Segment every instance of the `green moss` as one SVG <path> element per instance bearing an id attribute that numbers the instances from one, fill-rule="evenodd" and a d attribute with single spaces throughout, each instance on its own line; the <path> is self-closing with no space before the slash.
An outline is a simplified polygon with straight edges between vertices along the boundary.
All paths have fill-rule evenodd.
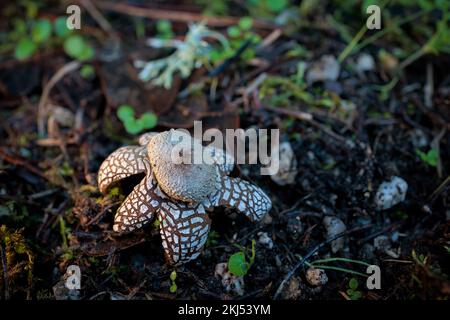
<path id="1" fill-rule="evenodd" d="M 14 230 L 8 229 L 4 224 L 0 228 L 0 292 L 6 299 L 16 294 L 26 292 L 26 299 L 31 299 L 31 289 L 33 285 L 34 275 L 33 277 L 34 256 L 27 243 L 23 235 L 23 229 L 19 230 Z M 8 287 L 6 287 L 6 283 L 9 283 Z M 7 270 L 3 270 L 5 266 Z M 7 280 L 3 278 L 7 276 Z M 10 285 L 14 282 L 14 286 Z"/>

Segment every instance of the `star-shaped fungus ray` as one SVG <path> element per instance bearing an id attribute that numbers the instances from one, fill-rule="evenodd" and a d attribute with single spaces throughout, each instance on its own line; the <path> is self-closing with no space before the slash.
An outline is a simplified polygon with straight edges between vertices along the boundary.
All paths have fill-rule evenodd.
<path id="1" fill-rule="evenodd" d="M 225 176 L 230 174 L 232 171 L 234 167 L 234 157 L 227 152 L 222 149 L 214 147 L 215 146 L 206 146 L 208 147 L 204 147 L 207 151 L 215 164 L 218 167 L 220 174 Z"/>
<path id="2" fill-rule="evenodd" d="M 222 205 L 229 208 L 233 208 L 249 217 L 251 221 L 259 221 L 270 209 L 272 204 L 270 198 L 258 187 L 244 180 L 227 176 L 224 176 L 220 181 L 222 187 L 218 189 L 219 191 L 214 197 L 214 201 L 215 205 Z"/>
<path id="3" fill-rule="evenodd" d="M 164 200 L 157 194 L 156 190 L 157 186 L 155 182 L 154 178 L 149 169 L 148 173 L 142 181 L 135 187 L 118 209 L 115 216 L 113 230 L 117 232 L 127 233 L 142 227 L 153 219 L 156 211 L 160 208 L 161 204 Z M 146 159 L 145 164 L 149 167 L 148 161 Z"/>
<path id="4" fill-rule="evenodd" d="M 211 222 L 202 204 L 194 206 L 178 202 L 167 202 L 162 204 L 158 212 L 158 216 L 160 223 L 160 232 L 162 239 L 162 243 L 165 253 L 166 258 L 170 263 L 175 265 L 185 263 L 198 257 L 202 249 L 206 242 L 210 227 Z"/>
<path id="5" fill-rule="evenodd" d="M 148 132 L 139 136 L 138 141 L 138 142 L 141 146 L 145 146 L 149 143 L 150 139 L 158 134 L 158 132 Z"/>
<path id="6" fill-rule="evenodd" d="M 110 186 L 115 182 L 130 176 L 144 172 L 146 169 L 143 161 L 146 156 L 146 148 L 142 146 L 126 146 L 118 149 L 108 156 L 102 164 L 99 170 L 98 177 L 98 183 L 100 192 L 105 193 Z"/>

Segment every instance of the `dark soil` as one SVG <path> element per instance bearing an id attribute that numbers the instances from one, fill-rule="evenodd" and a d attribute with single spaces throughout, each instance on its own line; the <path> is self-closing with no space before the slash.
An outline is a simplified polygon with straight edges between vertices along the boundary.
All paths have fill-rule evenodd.
<path id="1" fill-rule="evenodd" d="M 54 85 L 45 104 L 69 110 L 74 122 L 51 130 L 45 118 L 45 135 L 39 137 L 37 124 L 40 117 L 38 107 L 43 91 L 53 74 L 72 60 L 59 49 L 45 49 L 24 62 L 12 59 L 11 53 L 0 56 L 0 224 L 4 226 L 1 232 L 2 261 L 0 295 L 3 298 L 55 299 L 55 288 L 59 287 L 69 264 L 81 266 L 81 299 L 272 299 L 282 280 L 298 261 L 317 245 L 327 240 L 322 221 L 325 216 L 339 216 L 348 229 L 367 226 L 345 237 L 345 249 L 331 254 L 330 244 L 324 246 L 308 262 L 329 257 L 344 257 L 381 266 L 382 290 L 369 290 L 365 288 L 365 278 L 336 270 L 327 270 L 328 283 L 321 287 L 313 287 L 304 278 L 307 265 L 302 264 L 281 294 L 281 299 L 346 299 L 350 278 L 358 278 L 362 299 L 447 299 L 450 293 L 449 272 L 449 216 L 450 216 L 450 57 L 447 55 L 426 55 L 407 67 L 386 99 L 381 99 L 377 85 L 385 84 L 391 76 L 378 67 L 361 75 L 353 69 L 359 53 L 352 55 L 342 63 L 338 80 L 309 85 L 306 91 L 314 93 L 325 90 L 353 103 L 355 108 L 350 114 L 341 114 L 338 109 L 317 108 L 291 99 L 287 106 L 272 106 L 255 94 L 245 95 L 243 89 L 262 73 L 286 77 L 294 73 L 298 59 L 282 58 L 292 42 L 297 40 L 310 52 L 308 63 L 326 54 L 335 55 L 345 48 L 336 31 L 318 29 L 281 36 L 256 55 L 266 62 L 255 66 L 237 60 L 213 79 L 217 84 L 216 96 L 210 94 L 211 79 L 207 69 L 198 69 L 189 79 L 176 79 L 170 90 L 144 85 L 131 64 L 135 58 L 164 56 L 167 53 L 144 46 L 144 39 L 135 39 L 133 28 L 128 27 L 131 17 L 117 13 L 106 14 L 120 38 L 119 58 L 109 63 L 96 56 L 93 63 L 95 75 L 85 79 L 77 71 L 68 73 Z M 163 131 L 173 127 L 191 128 L 194 120 L 203 120 L 204 128 L 281 128 L 282 140 L 291 142 L 299 168 L 294 184 L 280 187 L 267 176 L 258 175 L 259 166 L 239 166 L 231 173 L 252 181 L 268 193 L 274 206 L 267 217 L 257 224 L 231 210 L 219 208 L 209 215 L 212 219 L 211 237 L 199 259 L 177 268 L 177 293 L 170 293 L 170 274 L 175 268 L 165 264 L 161 241 L 155 225 L 149 225 L 142 231 L 122 237 L 112 232 L 114 211 L 139 179 L 134 177 L 121 183 L 119 195 L 103 195 L 98 192 L 96 177 L 100 162 L 121 145 L 136 144 L 136 136 L 128 135 L 115 113 L 120 104 L 134 105 L 137 114 L 152 110 L 158 115 L 158 125 L 153 131 Z M 226 262 L 231 255 L 239 250 L 235 244 L 251 249 L 251 240 L 256 239 L 256 259 L 245 278 L 245 292 L 242 297 L 226 291 L 214 273 L 216 264 Z M 381 183 L 393 176 L 403 177 L 409 185 L 405 201 L 385 211 L 375 209 L 374 196 Z M 431 107 L 424 106 L 424 87 L 427 83 L 427 68 L 433 68 L 434 88 Z M 108 50 L 108 36 L 90 18 L 85 18 L 91 28 L 87 31 L 101 34 L 96 51 Z M 428 151 L 432 146 L 440 152 L 436 167 L 422 161 L 415 150 Z M 373 248 L 375 237 L 387 235 L 391 244 L 390 252 Z M 194 97 L 180 94 L 189 84 L 203 82 L 206 85 Z M 330 265 L 365 273 L 365 266 L 340 261 Z M 25 240 L 25 249 L 7 247 L 5 238 L 15 233 L 16 243 Z M 259 232 L 266 232 L 273 241 L 272 250 L 258 242 Z M 363 50 L 374 55 L 382 47 L 390 49 L 390 43 L 377 43 Z M 314 123 L 297 118 L 295 112 L 304 111 L 314 115 Z M 55 17 L 58 11 L 49 6 L 41 9 L 40 14 Z M 187 27 L 181 22 L 173 24 L 181 39 Z M 65 290 L 56 290 L 56 298 L 67 298 Z M 418 134 L 425 140 L 425 148 L 417 145 Z M 272 30 L 256 30 L 264 39 Z M 1 22 L 1 32 L 9 29 L 8 22 Z M 286 109 L 293 111 L 290 117 L 283 112 Z"/>

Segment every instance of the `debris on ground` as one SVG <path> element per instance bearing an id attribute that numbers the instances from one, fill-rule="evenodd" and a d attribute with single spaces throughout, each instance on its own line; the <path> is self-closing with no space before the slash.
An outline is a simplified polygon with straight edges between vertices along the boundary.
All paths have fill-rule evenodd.
<path id="1" fill-rule="evenodd" d="M 318 60 L 311 64 L 306 73 L 306 79 L 308 83 L 312 83 L 322 81 L 335 81 L 338 79 L 340 71 L 340 66 L 338 62 L 334 56 L 330 55 L 324 55 Z"/>
<path id="2" fill-rule="evenodd" d="M 272 180 L 276 183 L 281 186 L 289 185 L 294 183 L 298 171 L 297 166 L 297 160 L 295 159 L 295 155 L 289 141 L 285 141 L 280 144 L 279 149 L 279 169 L 277 173 L 270 176 Z"/>
<path id="3" fill-rule="evenodd" d="M 258 235 L 259 236 L 258 243 L 262 244 L 263 245 L 268 249 L 272 249 L 273 247 L 273 242 L 271 238 L 269 236 L 267 232 L 259 232 Z"/>
<path id="4" fill-rule="evenodd" d="M 227 263 L 220 263 L 215 266 L 215 270 L 214 275 L 222 280 L 221 282 L 226 292 L 230 292 L 241 297 L 244 293 L 244 280 L 243 276 L 236 276 L 231 273 L 228 269 Z"/>
<path id="5" fill-rule="evenodd" d="M 325 270 L 318 268 L 310 267 L 306 272 L 306 278 L 309 284 L 313 286 L 321 286 L 325 285 L 328 281 L 328 278 L 326 274 Z"/>
<path id="6" fill-rule="evenodd" d="M 347 229 L 346 225 L 339 218 L 332 216 L 326 216 L 323 220 L 323 224 L 325 227 L 328 239 L 332 238 L 346 231 Z M 345 240 L 344 236 L 339 238 L 331 242 L 331 249 L 333 253 L 335 253 L 344 248 Z"/>
<path id="7" fill-rule="evenodd" d="M 397 176 L 393 176 L 390 180 L 382 183 L 379 187 L 375 197 L 375 201 L 378 209 L 382 210 L 386 210 L 404 201 L 406 196 L 406 193 L 408 189 L 408 185 L 405 180 Z"/>

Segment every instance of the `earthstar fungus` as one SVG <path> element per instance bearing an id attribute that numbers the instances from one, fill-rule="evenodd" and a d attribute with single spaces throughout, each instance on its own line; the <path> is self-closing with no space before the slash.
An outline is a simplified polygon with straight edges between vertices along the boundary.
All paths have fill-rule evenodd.
<path id="1" fill-rule="evenodd" d="M 127 233 L 143 227 L 156 217 L 160 223 L 160 232 L 166 258 L 170 263 L 175 265 L 185 263 L 198 257 L 206 241 L 211 223 L 206 211 L 210 211 L 217 206 L 233 208 L 244 214 L 252 221 L 260 220 L 271 208 L 271 200 L 260 188 L 244 180 L 228 176 L 234 167 L 233 158 L 222 150 L 211 146 L 203 147 L 200 142 L 184 131 L 172 130 L 159 133 L 146 133 L 139 138 L 139 146 L 128 146 L 119 148 L 106 158 L 100 167 L 98 175 L 99 190 L 104 193 L 116 182 L 127 177 L 145 172 L 145 177 L 133 190 L 117 210 L 114 220 L 114 232 Z M 196 164 L 174 162 L 171 156 L 173 150 L 182 146 L 189 156 L 197 150 L 211 156 L 211 162 Z"/>

